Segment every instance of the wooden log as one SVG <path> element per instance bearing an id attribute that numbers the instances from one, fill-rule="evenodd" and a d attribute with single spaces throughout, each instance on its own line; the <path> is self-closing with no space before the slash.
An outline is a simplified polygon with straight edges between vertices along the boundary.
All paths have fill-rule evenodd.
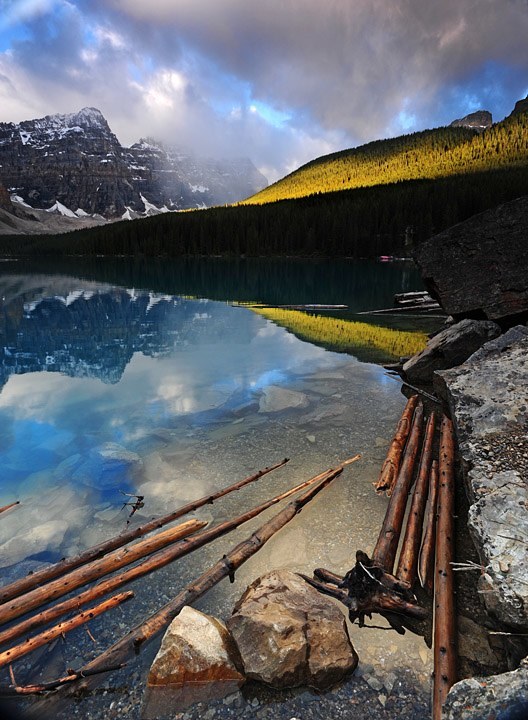
<path id="1" fill-rule="evenodd" d="M 0 605 L 13 598 L 21 595 L 51 580 L 61 576 L 74 569 L 106 555 L 106 554 L 166 525 L 181 517 L 230 493 L 240 489 L 248 484 L 256 481 L 266 474 L 284 466 L 290 460 L 286 458 L 280 462 L 264 469 L 246 478 L 216 492 L 193 501 L 161 517 L 157 518 L 136 528 L 128 530 L 110 539 L 92 547 L 75 556 L 61 561 L 0 588 Z"/>
<path id="2" fill-rule="evenodd" d="M 377 494 L 387 489 L 389 495 L 391 493 L 397 478 L 406 441 L 409 434 L 413 415 L 418 401 L 418 396 L 414 395 L 408 400 L 401 417 L 398 423 L 397 428 L 381 470 L 378 480 L 374 483 Z"/>
<path id="3" fill-rule="evenodd" d="M 419 577 L 422 586 L 430 596 L 433 592 L 435 544 L 437 508 L 438 482 L 438 460 L 432 462 L 429 485 L 429 502 L 425 524 L 425 528 L 419 563 Z"/>
<path id="4" fill-rule="evenodd" d="M 392 574 L 394 562 L 406 508 L 409 491 L 412 485 L 414 467 L 422 433 L 423 415 L 423 406 L 421 402 L 417 406 L 413 418 L 412 425 L 399 473 L 385 516 L 384 520 L 372 557 L 373 563 L 385 569 L 388 573 Z"/>
<path id="5" fill-rule="evenodd" d="M 204 527 L 208 523 L 193 519 L 140 541 L 125 548 L 116 550 L 106 556 L 74 570 L 67 574 L 10 601 L 0 606 L 0 625 L 23 615 L 99 578 L 103 577 L 152 553 L 157 550 L 189 535 Z"/>
<path id="6" fill-rule="evenodd" d="M 190 605 L 203 595 L 225 577 L 234 578 L 234 574 L 237 569 L 264 546 L 266 542 L 289 522 L 325 487 L 343 471 L 344 463 L 322 481 L 309 487 L 302 495 L 289 503 L 278 513 L 264 524 L 247 539 L 239 544 L 159 610 L 134 628 L 112 646 L 81 669 L 82 673 L 90 673 L 104 667 L 121 663 L 138 654 L 143 647 L 161 633 L 164 629 L 179 613 L 185 605 Z M 58 709 L 50 697 L 50 703 L 42 702 L 35 708 L 37 713 L 49 712 L 50 715 Z M 57 689 L 56 694 L 65 699 L 78 692 L 80 686 L 63 688 Z M 79 685 L 84 688 L 93 687 L 97 677 L 84 679 Z"/>
<path id="7" fill-rule="evenodd" d="M 103 580 L 93 587 L 74 597 L 68 599 L 0 632 L 0 645 L 6 644 L 51 622 L 73 610 L 78 610 L 82 605 L 95 600 L 133 581 L 173 562 L 179 558 L 226 534 L 240 525 L 252 519 L 273 505 L 335 473 L 337 469 L 330 469 L 286 491 L 240 515 L 182 541 L 152 555 L 148 559 L 124 572 Z M 361 456 L 357 455 L 345 464 L 355 462 Z"/>
<path id="8" fill-rule="evenodd" d="M 452 563 L 454 559 L 454 435 L 452 421 L 445 416 L 442 421 L 439 460 L 439 478 L 436 547 L 435 576 L 434 668 L 433 693 L 433 720 L 442 720 L 443 705 L 449 690 L 456 680 L 456 637 L 454 591 Z"/>
<path id="9" fill-rule="evenodd" d="M 423 521 L 428 494 L 428 489 L 433 450 L 433 444 L 435 429 L 435 416 L 432 412 L 428 419 L 416 483 L 412 499 L 404 537 L 395 576 L 412 587 L 416 580 L 418 559 L 422 535 Z"/>
<path id="10" fill-rule="evenodd" d="M 38 635 L 28 639 L 23 643 L 0 653 L 0 668 L 19 659 L 25 655 L 88 622 L 92 619 L 116 607 L 129 600 L 134 596 L 134 592 L 128 591 L 115 596 L 86 611 L 82 612 L 70 619 L 62 622 Z"/>
<path id="11" fill-rule="evenodd" d="M 20 501 L 15 501 L 15 502 L 8 504 L 4 506 L 0 507 L 0 514 L 4 513 L 10 509 L 20 504 Z"/>
<path id="12" fill-rule="evenodd" d="M 0 697 L 14 697 L 26 695 L 40 695 L 48 692 L 68 683 L 71 683 L 84 677 L 97 674 L 109 673 L 122 668 L 126 666 L 125 662 L 121 664 L 105 668 L 89 673 L 90 672 L 83 673 L 70 669 L 67 675 L 51 682 L 22 686 L 15 684 L 7 686 L 0 686 Z"/>
<path id="13" fill-rule="evenodd" d="M 318 568 L 313 571 L 314 576 L 318 579 L 326 583 L 332 584 L 338 586 L 343 582 L 343 576 L 338 575 L 324 568 Z"/>

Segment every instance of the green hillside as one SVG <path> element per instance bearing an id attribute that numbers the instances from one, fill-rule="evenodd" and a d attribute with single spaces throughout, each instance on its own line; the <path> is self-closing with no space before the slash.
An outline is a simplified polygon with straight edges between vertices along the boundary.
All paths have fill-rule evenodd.
<path id="1" fill-rule="evenodd" d="M 394 183 L 409 180 L 446 178 L 452 176 L 528 165 L 528 113 L 520 113 L 504 120 L 481 133 L 466 128 L 446 127 L 421 132 L 386 140 L 375 141 L 360 147 L 321 157 L 303 166 L 294 172 L 246 200 L 246 204 L 261 204 L 283 199 L 298 198 L 314 194 Z"/>

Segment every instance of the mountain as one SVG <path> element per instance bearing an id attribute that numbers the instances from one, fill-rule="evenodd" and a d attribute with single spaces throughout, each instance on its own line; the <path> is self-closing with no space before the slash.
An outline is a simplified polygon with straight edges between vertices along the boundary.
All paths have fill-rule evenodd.
<path id="1" fill-rule="evenodd" d="M 492 117 L 485 110 L 454 121 L 451 126 L 428 130 L 385 140 L 375 141 L 356 148 L 346 150 L 317 158 L 245 201 L 249 204 L 259 204 L 285 199 L 298 198 L 315 194 L 388 184 L 410 180 L 433 179 L 505 168 L 528 166 L 528 100 L 517 103 L 514 113 L 500 122 L 483 128 Z"/>
<path id="2" fill-rule="evenodd" d="M 527 113 L 528 111 L 528 95 L 527 97 L 516 102 L 516 104 L 511 114 L 512 115 L 516 115 L 522 113 Z"/>
<path id="3" fill-rule="evenodd" d="M 36 209 L 49 210 L 71 218 L 97 214 L 111 219 L 140 217 L 166 211 L 200 207 L 236 201 L 254 193 L 266 185 L 266 180 L 248 159 L 230 160 L 214 160 L 195 157 L 152 141 L 142 141 L 128 148 L 122 146 L 100 111 L 94 108 L 83 108 L 80 112 L 62 115 L 52 115 L 19 123 L 0 123 L 0 181 L 8 190 L 14 200 Z"/>

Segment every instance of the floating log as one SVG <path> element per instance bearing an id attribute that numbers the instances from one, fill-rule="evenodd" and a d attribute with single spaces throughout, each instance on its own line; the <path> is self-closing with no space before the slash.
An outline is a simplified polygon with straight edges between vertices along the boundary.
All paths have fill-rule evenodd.
<path id="1" fill-rule="evenodd" d="M 391 443 L 385 460 L 378 479 L 374 486 L 377 493 L 387 490 L 388 494 L 390 495 L 397 479 L 402 456 L 407 438 L 410 431 L 413 414 L 418 401 L 418 396 L 414 395 L 408 400 L 398 424 L 394 437 Z"/>
<path id="2" fill-rule="evenodd" d="M 181 557 L 226 534 L 240 525 L 252 519 L 273 505 L 302 490 L 334 474 L 345 465 L 344 464 L 336 469 L 330 469 L 282 493 L 235 518 L 227 521 L 163 550 L 157 552 L 141 563 L 121 573 L 101 581 L 93 587 L 74 597 L 70 598 L 12 626 L 0 633 L 0 645 L 10 642 L 46 624 L 54 621 L 65 614 L 99 598 L 135 580 L 171 563 Z M 354 462 L 361 456 L 357 455 L 345 464 Z"/>
<path id="3" fill-rule="evenodd" d="M 344 463 L 320 482 L 311 486 L 300 496 L 286 505 L 282 510 L 264 524 L 247 539 L 239 544 L 198 578 L 187 586 L 168 603 L 146 620 L 135 627 L 108 649 L 81 669 L 82 673 L 87 674 L 105 667 L 121 663 L 139 653 L 144 646 L 162 632 L 167 625 L 176 617 L 185 605 L 190 605 L 203 595 L 225 577 L 234 578 L 235 571 L 253 555 L 261 549 L 267 541 L 289 522 L 326 486 L 341 473 L 345 464 Z M 47 705 L 45 701 L 36 707 L 37 712 L 56 711 L 55 698 L 51 698 Z M 64 698 L 72 696 L 80 687 L 61 687 L 56 691 Z M 84 679 L 79 685 L 84 688 L 93 686 L 94 678 Z"/>
<path id="4" fill-rule="evenodd" d="M 67 574 L 10 601 L 0 606 L 0 625 L 10 621 L 27 613 L 97 579 L 109 574 L 150 554 L 157 550 L 189 535 L 204 527 L 208 523 L 194 519 L 144 539 L 135 544 L 122 549 L 116 550 L 106 556 L 74 570 Z"/>
<path id="5" fill-rule="evenodd" d="M 0 654 L 0 668 L 17 660 L 25 655 L 88 622 L 92 619 L 118 606 L 131 599 L 135 594 L 131 591 L 127 591 L 108 599 L 96 606 L 79 614 L 68 620 L 64 621 L 40 634 L 28 639 L 23 643 L 1 653 Z"/>
<path id="6" fill-rule="evenodd" d="M 435 427 L 435 416 L 432 412 L 428 419 L 416 483 L 409 513 L 404 537 L 397 566 L 396 577 L 413 587 L 416 580 L 418 559 L 422 535 L 423 521 L 427 499 L 432 456 Z"/>
<path id="7" fill-rule="evenodd" d="M 438 482 L 438 460 L 433 460 L 431 468 L 429 487 L 429 504 L 426 518 L 424 535 L 419 562 L 419 576 L 422 587 L 427 591 L 430 596 L 433 592 L 433 581 L 435 549 L 435 539 L 437 508 Z"/>
<path id="8" fill-rule="evenodd" d="M 456 635 L 453 574 L 452 565 L 454 558 L 454 435 L 452 421 L 444 415 L 441 426 L 441 435 L 439 459 L 439 479 L 436 545 L 435 581 L 434 667 L 433 694 L 433 720 L 441 720 L 444 703 L 450 688 L 456 681 Z"/>
<path id="9" fill-rule="evenodd" d="M 0 514 L 1 514 L 16 506 L 20 504 L 20 501 L 15 501 L 15 502 L 8 504 L 4 506 L 0 507 Z"/>
<path id="10" fill-rule="evenodd" d="M 92 547 L 73 557 L 61 561 L 0 588 L 0 604 L 4 603 L 13 598 L 21 595 L 51 580 L 62 576 L 68 572 L 87 563 L 104 556 L 109 552 L 125 545 L 136 539 L 162 527 L 179 518 L 230 493 L 240 489 L 248 484 L 256 481 L 266 474 L 284 466 L 290 460 L 285 459 L 227 487 L 189 503 L 163 516 L 130 530 Z"/>
<path id="11" fill-rule="evenodd" d="M 26 695 L 39 695 L 55 689 L 61 686 L 91 675 L 107 673 L 120 669 L 126 666 L 125 662 L 120 664 L 91 672 L 85 672 L 69 670 L 67 675 L 51 682 L 24 686 L 14 684 L 7 686 L 0 686 L 0 697 L 14 697 Z"/>
<path id="12" fill-rule="evenodd" d="M 422 433 L 423 415 L 423 406 L 421 401 L 417 406 L 414 414 L 412 424 L 403 459 L 392 495 L 389 502 L 382 527 L 372 557 L 372 562 L 392 574 L 393 566 L 405 513 L 409 491 L 412 485 L 414 467 Z"/>

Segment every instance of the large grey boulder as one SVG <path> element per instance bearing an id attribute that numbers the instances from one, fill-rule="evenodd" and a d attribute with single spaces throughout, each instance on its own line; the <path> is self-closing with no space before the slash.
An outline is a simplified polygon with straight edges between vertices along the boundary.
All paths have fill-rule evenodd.
<path id="1" fill-rule="evenodd" d="M 437 235 L 420 245 L 415 252 L 415 259 L 421 272 L 424 283 L 431 296 L 438 300 L 446 312 L 458 319 L 465 317 L 495 320 L 520 315 L 528 312 L 528 195 L 477 215 Z"/>
<path id="2" fill-rule="evenodd" d="M 307 685 L 317 689 L 325 689 L 335 684 L 356 668 L 358 658 L 350 641 L 344 616 L 332 601 L 320 594 L 297 575 L 287 570 L 275 570 L 256 580 L 246 591 L 238 602 L 227 625 L 238 647 L 246 676 L 278 688 Z"/>
<path id="3" fill-rule="evenodd" d="M 478 551 L 483 569 L 479 582 L 483 600 L 488 610 L 501 621 L 524 631 L 528 631 L 528 586 L 526 573 L 528 559 L 528 327 L 518 326 L 486 344 L 460 367 L 438 372 L 434 381 L 448 400 L 454 420 L 470 503 L 468 526 Z"/>
<path id="4" fill-rule="evenodd" d="M 403 365 L 403 370 L 407 378 L 412 382 L 432 383 L 433 379 L 433 374 L 436 370 L 449 369 L 462 363 L 485 343 L 499 335 L 501 331 L 499 325 L 491 321 L 481 321 L 465 319 L 442 331 L 429 340 L 423 351 L 412 357 Z"/>
<path id="5" fill-rule="evenodd" d="M 176 712 L 180 712 L 196 702 L 203 702 L 224 697 L 238 690 L 246 680 L 237 667 L 238 657 L 236 648 L 225 626 L 217 619 L 186 606 L 172 622 L 164 635 L 161 646 L 150 668 L 142 711 L 142 718 L 173 717 Z"/>
<path id="6" fill-rule="evenodd" d="M 528 658 L 524 659 L 517 670 L 490 677 L 464 679 L 452 686 L 448 694 L 442 716 L 446 720 L 522 720 L 528 717 Z"/>

